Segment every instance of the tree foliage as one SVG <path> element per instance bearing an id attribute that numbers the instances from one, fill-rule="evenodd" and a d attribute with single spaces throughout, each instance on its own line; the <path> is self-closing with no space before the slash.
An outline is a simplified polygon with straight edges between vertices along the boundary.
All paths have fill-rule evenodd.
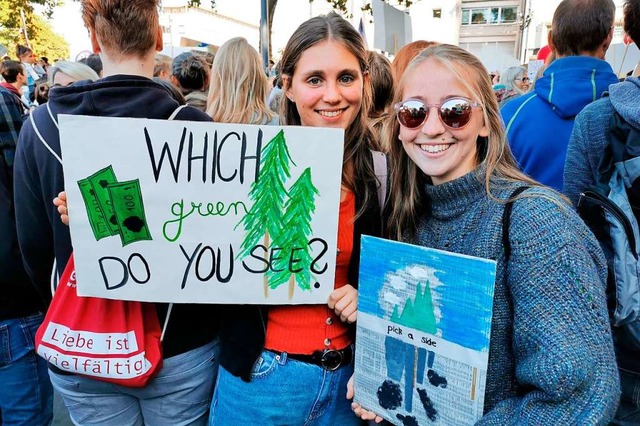
<path id="1" fill-rule="evenodd" d="M 67 58 L 69 54 L 69 47 L 63 37 L 53 31 L 49 23 L 43 18 L 34 12 L 34 4 L 45 5 L 45 13 L 49 18 L 58 0 L 0 0 L 0 43 L 8 48 L 8 55 L 15 59 L 15 48 L 17 44 L 27 44 L 22 29 L 20 10 L 24 11 L 27 33 L 31 47 L 38 56 L 46 56 L 51 59 L 60 58 Z"/>

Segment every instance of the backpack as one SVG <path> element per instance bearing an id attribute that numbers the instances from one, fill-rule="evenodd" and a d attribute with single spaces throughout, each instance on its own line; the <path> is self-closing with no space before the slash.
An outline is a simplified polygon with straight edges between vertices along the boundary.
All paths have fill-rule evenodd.
<path id="1" fill-rule="evenodd" d="M 608 134 L 609 144 L 604 150 L 598 167 L 595 185 L 580 194 L 577 207 L 578 213 L 597 238 L 607 258 L 608 272 L 607 293 L 613 328 L 616 338 L 616 346 L 624 350 L 640 351 L 640 265 L 639 261 L 640 249 L 640 229 L 638 225 L 640 217 L 640 132 L 629 125 L 615 110 L 610 120 Z"/>

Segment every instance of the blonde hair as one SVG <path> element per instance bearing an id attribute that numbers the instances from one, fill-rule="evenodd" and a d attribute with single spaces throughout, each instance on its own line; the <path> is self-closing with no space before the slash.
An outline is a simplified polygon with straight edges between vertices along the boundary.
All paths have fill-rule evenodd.
<path id="1" fill-rule="evenodd" d="M 262 67 L 262 60 L 257 51 L 243 37 L 237 37 L 229 40 L 222 45 L 216 54 L 212 66 L 208 99 L 206 112 L 213 118 L 214 122 L 229 123 L 258 124 L 268 122 L 276 116 L 266 105 L 267 90 L 268 82 Z"/>
<path id="2" fill-rule="evenodd" d="M 403 88 L 408 77 L 421 64 L 429 59 L 436 60 L 453 74 L 469 92 L 473 100 L 480 103 L 484 121 L 489 133 L 489 137 L 477 137 L 477 163 L 484 162 L 486 166 L 485 187 L 488 195 L 495 199 L 491 192 L 491 186 L 497 178 L 507 182 L 524 182 L 531 186 L 541 185 L 520 171 L 508 145 L 496 98 L 492 88 L 491 76 L 477 57 L 457 46 L 439 43 L 424 50 L 410 62 L 397 87 L 394 104 L 402 100 Z M 391 170 L 391 204 L 389 212 L 389 224 L 386 232 L 390 238 L 401 239 L 405 236 L 411 238 L 414 234 L 421 216 L 425 212 L 426 206 L 423 187 L 429 179 L 407 155 L 401 143 L 398 142 L 399 123 L 394 119 L 391 134 L 390 158 Z"/>
<path id="3" fill-rule="evenodd" d="M 63 61 L 57 61 L 51 69 L 49 73 L 49 81 L 48 79 L 49 86 L 53 86 L 55 77 L 56 74 L 60 72 L 67 75 L 75 81 L 87 80 L 96 81 L 101 77 L 91 68 L 89 66 L 79 62 Z"/>

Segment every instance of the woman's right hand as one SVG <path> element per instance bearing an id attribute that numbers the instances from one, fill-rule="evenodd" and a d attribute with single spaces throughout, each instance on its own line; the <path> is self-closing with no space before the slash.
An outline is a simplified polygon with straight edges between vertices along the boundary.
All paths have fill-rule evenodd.
<path id="1" fill-rule="evenodd" d="M 61 216 L 61 220 L 65 225 L 69 225 L 69 219 L 67 205 L 66 192 L 62 190 L 58 195 L 53 201 L 53 203 L 56 207 Z"/>

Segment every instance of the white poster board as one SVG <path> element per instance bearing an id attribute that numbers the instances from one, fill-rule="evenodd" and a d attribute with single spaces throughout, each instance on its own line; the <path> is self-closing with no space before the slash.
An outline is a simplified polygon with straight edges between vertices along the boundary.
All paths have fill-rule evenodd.
<path id="1" fill-rule="evenodd" d="M 528 70 L 528 76 L 531 82 L 534 82 L 536 76 L 539 71 L 544 65 L 544 61 L 542 60 L 532 60 L 528 62 L 527 72 Z"/>
<path id="2" fill-rule="evenodd" d="M 60 132 L 79 295 L 127 300 L 192 303 L 291 304 L 325 303 L 334 286 L 343 145 L 343 130 L 311 128 L 298 126 L 257 126 L 139 119 L 72 116 L 60 115 Z"/>

